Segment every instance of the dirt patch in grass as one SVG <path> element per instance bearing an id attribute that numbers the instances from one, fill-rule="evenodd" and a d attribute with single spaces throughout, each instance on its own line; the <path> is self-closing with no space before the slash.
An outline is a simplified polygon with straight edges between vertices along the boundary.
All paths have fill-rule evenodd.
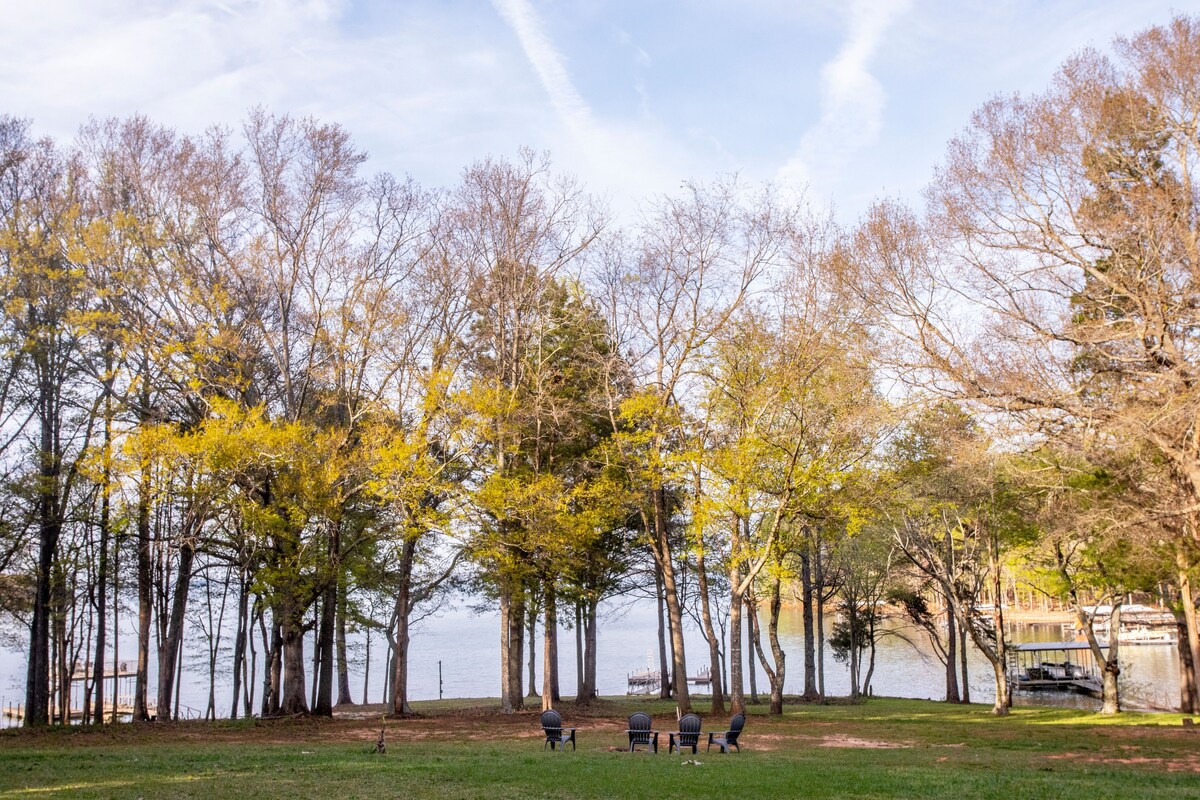
<path id="1" fill-rule="evenodd" d="M 868 740 L 840 734 L 835 734 L 822 737 L 817 744 L 821 747 L 861 749 L 903 749 L 912 747 L 912 743 L 893 742 Z"/>
<path id="2" fill-rule="evenodd" d="M 751 739 L 754 750 L 772 751 L 801 745 L 806 748 L 814 747 L 856 749 L 904 749 L 913 747 L 913 743 L 875 740 L 844 734 L 831 734 L 820 736 L 815 736 L 804 734 L 788 734 L 755 732 L 752 736 L 746 734 L 747 739 Z"/>
<path id="3" fill-rule="evenodd" d="M 1077 763 L 1084 763 L 1102 765 L 1115 765 L 1151 767 L 1169 772 L 1187 772 L 1200 774 L 1200 754 L 1174 757 L 1153 757 L 1102 755 L 1069 752 L 1047 756 L 1047 760 L 1067 760 Z"/>
<path id="4" fill-rule="evenodd" d="M 538 719 L 540 712 L 501 714 L 496 710 L 468 710 L 383 720 L 383 706 L 375 708 L 357 708 L 350 712 L 336 711 L 334 718 L 289 718 L 207 722 L 141 723 L 93 728 L 89 726 L 49 727 L 42 729 L 5 731 L 2 739 L 32 746 L 99 746 L 173 743 L 295 745 L 323 743 L 362 743 L 373 747 L 383 725 L 388 744 L 398 744 L 408 741 L 481 741 L 538 739 L 543 735 Z M 565 723 L 579 728 L 580 736 L 590 740 L 623 739 L 628 719 L 624 717 L 600 716 L 585 717 L 572 715 Z M 666 732 L 676 729 L 675 721 L 655 719 L 665 744 Z"/>

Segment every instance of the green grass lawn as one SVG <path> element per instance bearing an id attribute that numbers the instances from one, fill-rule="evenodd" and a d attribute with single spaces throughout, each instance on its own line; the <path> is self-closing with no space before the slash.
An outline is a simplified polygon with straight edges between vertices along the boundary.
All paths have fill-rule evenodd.
<path id="1" fill-rule="evenodd" d="M 371 755 L 380 719 L 286 720 L 54 729 L 41 732 L 9 731 L 0 735 L 0 798 L 78 797 L 83 798 L 320 798 L 625 798 L 975 798 L 1095 800 L 1102 798 L 1200 798 L 1200 734 L 1182 726 L 1180 715 L 1125 715 L 1112 719 L 1074 710 L 1019 708 L 1008 718 L 994 719 L 985 706 L 951 706 L 925 701 L 875 699 L 863 705 L 792 705 L 782 718 L 767 718 L 764 708 L 752 707 L 740 754 L 666 755 L 652 755 L 615 752 L 623 743 L 624 717 L 636 710 L 651 711 L 663 732 L 675 729 L 673 705 L 656 701 L 613 697 L 586 711 L 562 704 L 567 724 L 579 727 L 579 752 L 544 753 L 535 712 L 502 717 L 491 710 L 489 700 L 417 704 L 421 719 L 387 721 L 388 754 Z M 706 716 L 705 730 L 725 725 Z"/>

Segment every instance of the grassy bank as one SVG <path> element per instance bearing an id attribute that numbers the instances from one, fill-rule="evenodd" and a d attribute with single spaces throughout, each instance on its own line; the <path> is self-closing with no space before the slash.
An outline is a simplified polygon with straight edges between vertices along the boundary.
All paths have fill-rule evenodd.
<path id="1" fill-rule="evenodd" d="M 0 798 L 43 797 L 319 798 L 326 800 L 397 797 L 460 798 L 667 798 L 684 797 L 1017 798 L 1200 798 L 1200 734 L 1182 726 L 1180 715 L 1125 715 L 1111 719 L 1069 709 L 1019 708 L 1007 719 L 994 719 L 985 706 L 954 707 L 926 701 L 876 699 L 864 705 L 792 706 L 782 718 L 769 718 L 762 707 L 752 708 L 741 754 L 700 753 L 695 766 L 665 752 L 656 756 L 620 752 L 626 715 L 640 709 L 653 713 L 661 731 L 674 730 L 674 706 L 657 701 L 613 697 L 585 711 L 565 702 L 560 707 L 569 724 L 579 728 L 579 752 L 543 753 L 535 712 L 502 717 L 488 700 L 416 704 L 422 718 L 386 722 L 387 755 L 371 755 L 381 720 L 366 710 L 348 709 L 333 720 L 280 720 L 11 731 L 0 734 Z M 706 719 L 705 730 L 719 728 L 726 722 Z"/>

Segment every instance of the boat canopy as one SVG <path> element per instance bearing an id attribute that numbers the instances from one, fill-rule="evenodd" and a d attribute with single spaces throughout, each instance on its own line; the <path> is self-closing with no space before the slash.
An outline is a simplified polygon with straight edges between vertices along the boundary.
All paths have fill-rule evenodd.
<path id="1" fill-rule="evenodd" d="M 1025 652 L 1048 651 L 1066 651 L 1089 650 L 1090 646 L 1088 642 L 1082 642 L 1073 641 L 1069 642 L 1030 642 L 1012 645 L 1009 646 L 1009 650 Z M 1101 649 L 1107 649 L 1107 644 L 1100 644 Z"/>

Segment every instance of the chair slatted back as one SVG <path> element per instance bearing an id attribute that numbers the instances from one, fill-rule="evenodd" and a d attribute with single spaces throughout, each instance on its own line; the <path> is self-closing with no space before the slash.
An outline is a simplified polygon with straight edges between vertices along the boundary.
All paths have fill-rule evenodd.
<path id="1" fill-rule="evenodd" d="M 731 720 L 729 729 L 725 736 L 726 742 L 732 745 L 736 745 L 738 737 L 745 725 L 745 716 L 742 714 L 737 714 Z"/>
<path id="2" fill-rule="evenodd" d="M 541 724 L 546 734 L 547 738 L 560 739 L 562 734 L 562 719 L 560 714 L 553 710 L 547 710 L 542 713 L 540 718 Z"/>
<path id="3" fill-rule="evenodd" d="M 694 747 L 697 743 L 700 735 L 702 724 L 700 717 L 694 714 L 690 713 L 683 716 L 679 722 L 679 742 L 680 746 Z"/>
<path id="4" fill-rule="evenodd" d="M 642 712 L 638 712 L 629 717 L 628 724 L 629 736 L 632 744 L 644 744 L 649 745 L 651 742 L 652 718 L 647 714 Z"/>

